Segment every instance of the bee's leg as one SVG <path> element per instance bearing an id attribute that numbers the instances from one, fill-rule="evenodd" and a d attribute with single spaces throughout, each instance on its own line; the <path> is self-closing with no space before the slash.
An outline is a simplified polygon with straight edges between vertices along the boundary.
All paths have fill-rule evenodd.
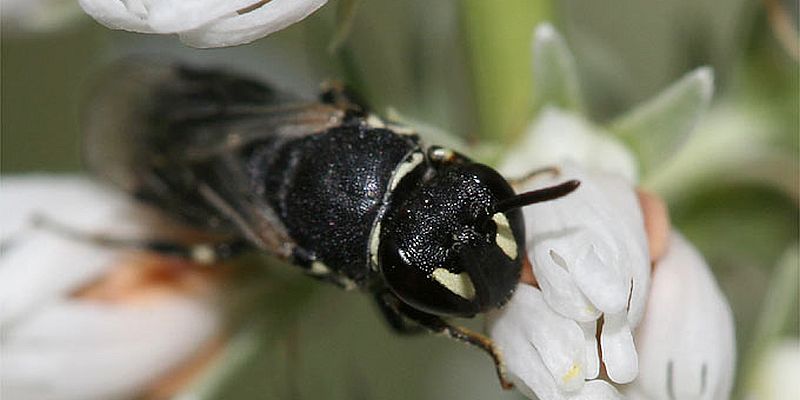
<path id="1" fill-rule="evenodd" d="M 384 318 L 394 332 L 404 335 L 409 335 L 423 333 L 425 328 L 406 317 L 397 309 L 400 302 L 393 294 L 384 291 L 375 294 L 374 297 L 376 303 Z"/>
<path id="2" fill-rule="evenodd" d="M 94 244 L 103 247 L 147 251 L 166 256 L 182 258 L 192 262 L 204 265 L 211 265 L 234 258 L 251 249 L 250 245 L 242 240 L 223 242 L 193 243 L 183 243 L 175 241 L 152 239 L 137 239 L 117 237 L 101 233 L 81 231 L 60 223 L 42 215 L 34 215 L 33 224 L 36 228 L 45 229 L 70 239 Z"/>
<path id="3" fill-rule="evenodd" d="M 513 383 L 507 379 L 505 366 L 501 352 L 489 338 L 466 328 L 452 325 L 440 317 L 417 310 L 404 304 L 400 304 L 397 311 L 403 316 L 413 321 L 434 333 L 442 333 L 452 338 L 477 347 L 485 352 L 492 358 L 501 387 L 507 390 L 513 388 Z"/>
<path id="4" fill-rule="evenodd" d="M 561 172 L 559 168 L 555 166 L 551 166 L 533 170 L 520 177 L 515 177 L 507 178 L 508 182 L 514 187 L 520 186 L 524 184 L 528 181 L 537 177 L 543 174 L 550 174 L 554 176 L 558 176 Z"/>

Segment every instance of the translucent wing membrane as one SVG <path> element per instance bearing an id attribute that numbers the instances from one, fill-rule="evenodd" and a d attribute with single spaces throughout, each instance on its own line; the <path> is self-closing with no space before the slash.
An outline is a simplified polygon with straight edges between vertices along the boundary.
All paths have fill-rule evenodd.
<path id="1" fill-rule="evenodd" d="M 321 132 L 343 123 L 347 111 L 339 106 L 301 99 L 276 90 L 255 80 L 213 70 L 200 70 L 164 64 L 128 60 L 107 72 L 95 89 L 83 116 L 85 161 L 91 170 L 140 198 L 197 227 L 242 235 L 259 247 L 285 258 L 291 254 L 292 243 L 275 212 L 264 199 L 263 193 L 253 193 L 247 162 L 248 144 L 280 141 Z"/>

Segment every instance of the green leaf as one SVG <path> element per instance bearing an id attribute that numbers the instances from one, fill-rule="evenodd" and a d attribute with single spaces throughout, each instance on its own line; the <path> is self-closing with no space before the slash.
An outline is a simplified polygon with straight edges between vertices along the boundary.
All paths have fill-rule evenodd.
<path id="1" fill-rule="evenodd" d="M 612 123 L 609 129 L 629 145 L 637 156 L 641 170 L 641 176 L 645 176 L 667 161 L 679 150 L 689 137 L 698 121 L 708 108 L 713 91 L 713 70 L 708 67 L 702 67 L 693 71 L 655 97 L 638 106 Z"/>
<path id="2" fill-rule="evenodd" d="M 582 113 L 584 108 L 574 57 L 562 36 L 548 23 L 543 23 L 536 28 L 534 36 L 533 49 L 534 104 L 537 111 L 548 104 L 553 106 Z"/>
<path id="3" fill-rule="evenodd" d="M 361 0 L 339 0 L 336 11 L 336 29 L 332 37 L 327 49 L 329 53 L 336 53 L 345 43 L 349 37 L 351 32 L 359 4 L 361 3 Z"/>

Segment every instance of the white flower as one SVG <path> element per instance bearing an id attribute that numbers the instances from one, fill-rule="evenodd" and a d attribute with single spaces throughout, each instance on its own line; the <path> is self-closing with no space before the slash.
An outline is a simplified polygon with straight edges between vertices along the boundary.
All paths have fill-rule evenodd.
<path id="1" fill-rule="evenodd" d="M 123 252 L 64 237 L 49 230 L 32 227 L 31 220 L 36 213 L 81 230 L 131 236 L 148 232 L 144 222 L 149 216 L 135 207 L 124 197 L 78 177 L 28 177 L 3 177 L 0 193 L 0 218 L 3 222 L 0 238 L 3 250 L 0 260 L 0 328 L 2 332 L 0 374 L 3 395 L 9 398 L 42 399 L 93 399 L 130 398 L 141 394 L 143 389 L 194 354 L 219 331 L 221 323 L 219 314 L 205 295 L 189 290 L 180 293 L 159 291 L 133 301 L 101 301 L 96 298 L 74 295 L 125 261 Z M 139 271 L 141 265 L 129 265 L 132 271 Z"/>
<path id="2" fill-rule="evenodd" d="M 541 290 L 526 284 L 520 284 L 510 302 L 500 310 L 491 312 L 488 317 L 488 332 L 503 353 L 510 377 L 521 392 L 531 398 L 536 397 L 545 400 L 578 399 L 618 399 L 622 398 L 612 386 L 606 382 L 598 380 L 583 382 L 588 377 L 586 367 L 590 354 L 595 350 L 586 348 L 586 342 L 596 342 L 593 335 L 590 340 L 576 321 L 562 316 L 552 310 L 545 302 Z"/>
<path id="3" fill-rule="evenodd" d="M 646 228 L 642 207 L 654 214 L 664 213 L 658 200 L 643 194 L 641 205 L 634 186 L 640 176 L 649 177 L 680 148 L 707 107 L 713 91 L 713 74 L 709 68 L 700 68 L 690 73 L 660 94 L 602 127 L 592 124 L 581 116 L 583 107 L 574 59 L 562 37 L 549 25 L 543 24 L 536 29 L 533 42 L 535 95 L 538 113 L 524 136 L 500 164 L 500 172 L 511 178 L 522 177 L 531 171 L 545 167 L 560 167 L 560 174 L 544 173 L 515 186 L 517 192 L 530 191 L 576 178 L 582 185 L 574 192 L 560 199 L 524 208 L 528 254 L 541 295 L 516 295 L 509 305 L 511 310 L 494 313 L 489 320 L 489 333 L 504 350 L 511 374 L 522 383 L 522 390 L 529 395 L 534 391 L 542 400 L 580 397 L 589 388 L 607 387 L 611 396 L 621 396 L 603 378 L 619 385 L 634 382 L 641 369 L 634 334 L 643 317 L 648 299 L 652 256 L 662 255 L 669 225 L 665 215 L 649 215 Z M 536 334 L 535 320 L 549 313 L 559 315 L 547 336 Z M 523 283 L 520 293 L 531 291 Z M 651 244 L 655 254 L 649 254 Z"/>
<path id="4" fill-rule="evenodd" d="M 644 316 L 636 336 L 641 366 L 638 378 L 631 384 L 622 386 L 624 398 L 649 400 L 692 399 L 722 400 L 729 398 L 733 382 L 735 362 L 735 336 L 731 310 L 703 259 L 679 234 L 675 233 L 665 256 L 656 266 L 650 296 Z M 489 333 L 504 352 L 510 375 L 520 390 L 531 398 L 534 394 L 541 399 L 618 399 L 623 397 L 604 381 L 590 380 L 584 384 L 583 379 L 592 377 L 583 372 L 583 367 L 590 363 L 595 342 L 594 337 L 580 327 L 580 323 L 555 313 L 546 303 L 540 290 L 522 283 L 505 309 L 491 313 L 489 319 Z M 793 356 L 781 358 L 786 365 L 795 365 L 796 353 L 786 353 Z"/>
<path id="5" fill-rule="evenodd" d="M 539 341 L 538 346 L 515 347 L 506 353 L 512 373 L 518 373 L 527 381 L 534 371 L 540 375 L 547 370 L 553 390 L 545 394 L 536 392 L 543 399 L 570 398 L 579 394 L 585 380 L 599 377 L 602 362 L 611 381 L 622 384 L 632 381 L 638 373 L 638 360 L 632 332 L 642 317 L 650 279 L 650 258 L 642 213 L 633 184 L 637 176 L 636 160 L 620 141 L 607 132 L 592 125 L 575 113 L 546 105 L 530 125 L 520 143 L 509 152 L 499 169 L 507 177 L 520 177 L 535 169 L 557 166 L 559 174 L 543 173 L 516 186 L 516 192 L 530 191 L 576 178 L 582 184 L 575 192 L 557 200 L 523 208 L 526 230 L 527 250 L 543 299 L 536 307 L 547 308 L 560 315 L 566 322 L 554 326 L 553 341 Z M 533 49 L 541 54 L 549 51 L 554 58 L 567 56 L 559 37 L 549 26 L 539 27 Z M 562 363 L 544 362 L 515 372 L 512 366 L 518 350 L 526 357 L 559 359 Z M 506 336 L 496 323 L 509 319 L 515 324 L 527 326 L 522 312 L 515 316 L 495 319 L 492 335 Z M 543 391 L 535 382 L 525 382 L 535 391 Z M 535 325 L 536 317 L 528 316 Z M 548 66 L 537 64 L 541 70 Z"/>
<path id="6" fill-rule="evenodd" d="M 650 263 L 642 214 L 633 186 L 621 177 L 599 173 L 591 173 L 574 164 L 566 163 L 560 167 L 560 175 L 544 174 L 525 183 L 518 191 L 533 190 L 571 179 L 581 180 L 581 185 L 575 192 L 558 200 L 523 208 L 526 227 L 527 250 L 536 277 L 548 305 L 561 315 L 577 322 L 584 331 L 588 350 L 584 372 L 587 378 L 596 378 L 602 361 L 611 380 L 618 383 L 627 383 L 634 379 L 638 371 L 637 355 L 631 331 L 639 324 L 645 305 L 650 276 Z M 598 355 L 595 335 L 599 326 L 602 360 Z M 602 324 L 597 323 L 602 315 Z"/>
<path id="7" fill-rule="evenodd" d="M 583 324 L 554 312 L 538 289 L 525 284 L 520 285 L 506 308 L 489 314 L 488 332 L 504 353 L 509 373 L 519 389 L 528 396 L 548 400 L 588 398 L 597 399 L 616 399 L 621 398 L 651 400 L 694 399 L 721 400 L 729 399 L 735 368 L 735 334 L 731 310 L 703 259 L 681 235 L 673 233 L 666 255 L 656 264 L 651 290 L 644 316 L 635 335 L 640 366 L 638 376 L 631 384 L 619 386 L 624 394 L 619 394 L 614 387 L 601 380 L 582 380 L 594 378 L 583 368 L 594 362 L 596 343 L 592 330 L 580 330 Z M 606 343 L 602 343 L 605 361 Z"/>
<path id="8" fill-rule="evenodd" d="M 526 227 L 527 250 L 541 291 L 522 283 L 507 307 L 489 317 L 489 333 L 504 351 L 510 374 L 543 399 L 575 398 L 588 390 L 605 390 L 608 398 L 619 398 L 615 390 L 605 382 L 586 384 L 599 376 L 601 360 L 611 381 L 625 383 L 632 381 L 638 373 L 638 361 L 632 333 L 642 316 L 649 284 L 650 264 L 642 215 L 634 189 L 626 179 L 613 175 L 589 172 L 570 162 L 559 166 L 559 174 L 544 173 L 515 188 L 518 192 L 533 190 L 572 179 L 580 179 L 581 185 L 574 193 L 557 200 L 523 208 Z M 599 347 L 597 341 L 597 329 L 601 329 Z M 602 348 L 602 361 L 598 349 Z"/>
<path id="9" fill-rule="evenodd" d="M 79 0 L 85 12 L 102 24 L 110 28 L 146 33 L 177 34 L 183 42 L 191 46 L 203 48 L 231 46 L 248 43 L 282 29 L 303 19 L 325 4 L 327 0 L 233 0 L 225 1 L 203 0 Z"/>
<path id="10" fill-rule="evenodd" d="M 576 162 L 593 171 L 600 171 L 618 174 L 626 178 L 630 182 L 635 182 L 637 177 L 637 167 L 635 158 L 618 139 L 596 127 L 577 114 L 553 107 L 545 107 L 527 129 L 522 139 L 505 157 L 499 168 L 507 177 L 523 176 L 530 171 L 539 168 L 548 167 L 569 160 Z"/>
<path id="11" fill-rule="evenodd" d="M 642 323 L 636 335 L 636 341 L 640 356 L 640 373 L 638 379 L 623 390 L 630 399 L 666 400 L 677 399 L 698 399 L 719 400 L 728 399 L 732 388 L 735 366 L 735 331 L 731 310 L 706 263 L 696 249 L 678 233 L 673 233 L 667 252 L 655 267 L 648 306 Z"/>

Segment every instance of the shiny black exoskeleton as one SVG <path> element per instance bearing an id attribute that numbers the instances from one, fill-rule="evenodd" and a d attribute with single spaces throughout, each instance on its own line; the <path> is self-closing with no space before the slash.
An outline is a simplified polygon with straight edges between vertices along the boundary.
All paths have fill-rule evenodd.
<path id="1" fill-rule="evenodd" d="M 445 148 L 425 146 L 414 133 L 378 119 L 335 87 L 324 92 L 318 101 L 306 101 L 275 90 L 256 81 L 219 72 L 176 67 L 132 64 L 122 67 L 99 92 L 87 115 L 87 160 L 94 169 L 142 199 L 195 226 L 232 239 L 234 244 L 213 244 L 210 250 L 253 249 L 265 251 L 302 267 L 307 273 L 347 288 L 361 288 L 370 291 L 394 328 L 406 331 L 418 325 L 475 344 L 490 352 L 500 369 L 499 355 L 488 339 L 444 322 L 443 316 L 471 316 L 504 305 L 518 283 L 524 255 L 524 227 L 519 206 L 564 196 L 578 185 L 574 182 L 518 196 L 499 173 Z M 206 254 L 189 245 L 186 255 Z"/>

